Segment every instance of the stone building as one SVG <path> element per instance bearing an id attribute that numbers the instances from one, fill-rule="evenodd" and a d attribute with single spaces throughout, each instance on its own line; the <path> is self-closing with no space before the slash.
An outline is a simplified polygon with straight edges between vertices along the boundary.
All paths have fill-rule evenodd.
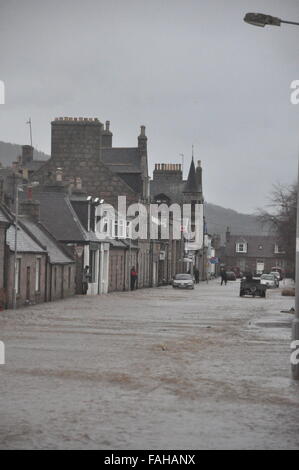
<path id="1" fill-rule="evenodd" d="M 68 251 L 75 261 L 75 291 L 78 295 L 83 293 L 83 271 L 85 266 L 89 266 L 90 272 L 90 277 L 87 294 L 92 295 L 107 293 L 108 285 L 109 243 L 101 240 L 96 236 L 95 229 L 95 220 L 94 199 L 87 196 L 82 190 L 80 181 L 79 188 L 75 188 L 70 192 L 69 184 L 64 184 L 60 170 L 57 174 L 58 180 L 50 184 L 34 188 L 33 193 L 34 198 L 39 207 L 39 212 L 38 216 L 41 222 L 46 228 Z"/>
<path id="2" fill-rule="evenodd" d="M 102 198 L 108 203 L 117 206 L 117 195 L 126 196 L 128 203 L 136 202 L 145 196 L 147 181 L 147 155 L 144 144 L 147 136 L 141 135 L 139 141 L 139 145 L 136 149 L 112 148 L 112 134 L 97 118 L 57 118 L 52 122 L 51 147 L 51 157 L 38 171 L 34 173 L 33 178 L 45 184 L 55 180 L 57 167 L 63 170 L 64 180 L 71 182 L 77 177 L 81 178 L 83 189 L 87 190 L 90 196 Z M 111 145 L 102 149 L 102 140 L 105 145 Z M 146 133 L 143 127 L 142 134 Z"/>
<path id="3" fill-rule="evenodd" d="M 237 268 L 242 272 L 249 271 L 253 273 L 268 273 L 272 271 L 272 268 L 277 267 L 281 268 L 285 272 L 290 272 L 291 276 L 293 267 L 288 265 L 283 247 L 279 244 L 277 239 L 275 236 L 267 235 L 261 236 L 257 235 L 232 235 L 228 227 L 226 234 L 226 242 L 224 251 L 224 255 L 221 260 L 226 265 L 228 269 Z"/>
<path id="4" fill-rule="evenodd" d="M 188 228 L 183 230 L 194 231 L 194 214 L 195 204 L 202 205 L 204 201 L 202 187 L 202 172 L 201 163 L 199 160 L 195 169 L 193 156 L 192 158 L 187 180 L 183 179 L 181 164 L 163 164 L 165 163 L 156 164 L 153 174 L 153 178 L 150 182 L 150 192 L 152 201 L 160 204 L 164 203 L 170 206 L 175 203 L 180 205 L 187 204 L 191 204 L 191 215 Z M 169 246 L 169 242 L 165 241 L 165 254 L 169 253 L 164 260 L 160 260 L 160 278 L 163 271 L 165 277 L 170 270 L 177 272 L 192 269 L 192 266 L 198 266 L 200 273 L 200 278 L 205 280 L 206 274 L 207 253 L 203 243 L 204 239 L 203 220 L 202 221 L 202 239 L 200 245 L 193 242 L 187 242 L 182 246 L 183 240 L 176 243 L 170 242 L 175 246 Z"/>
<path id="5" fill-rule="evenodd" d="M 31 177 L 35 180 L 39 181 L 42 186 L 55 180 L 57 169 L 61 169 L 65 183 L 72 184 L 79 176 L 82 183 L 82 189 L 88 192 L 91 197 L 100 199 L 116 208 L 118 203 L 118 196 L 126 196 L 127 206 L 138 202 L 149 203 L 149 184 L 147 150 L 147 137 L 145 131 L 145 126 L 141 126 L 141 130 L 137 140 L 137 147 L 113 147 L 112 134 L 108 120 L 105 127 L 98 119 L 84 118 L 56 118 L 52 123 L 52 141 L 51 158 Z M 139 272 L 139 287 L 146 287 L 152 285 L 152 279 L 151 272 L 153 268 L 146 260 L 149 255 L 151 247 L 149 240 L 138 240 L 136 248 L 136 267 Z M 122 286 L 126 289 L 128 285 L 125 273 L 122 274 L 122 281 L 120 281 L 121 275 L 112 273 L 117 271 L 114 266 L 117 255 L 120 265 L 117 269 L 121 270 L 127 256 L 115 253 L 116 247 L 111 242 L 110 281 L 110 290 L 118 289 Z M 117 248 L 123 252 L 129 248 L 121 240 Z M 131 253 L 132 260 L 127 260 L 128 265 L 134 261 L 133 249 Z"/>
<path id="6" fill-rule="evenodd" d="M 3 283 L 5 290 L 5 300 L 2 305 L 9 308 L 13 306 L 13 288 L 15 279 L 17 306 L 32 304 L 63 298 L 74 294 L 74 285 L 75 265 L 74 261 L 64 250 L 55 239 L 40 222 L 36 215 L 38 211 L 38 204 L 31 200 L 26 200 L 20 203 L 19 211 L 16 250 L 15 249 L 15 229 L 14 218 L 7 208 L 1 206 L 0 214 L 5 213 L 10 222 L 10 226 L 6 228 L 4 265 L 4 274 Z M 15 273 L 15 253 L 16 255 L 16 276 Z"/>

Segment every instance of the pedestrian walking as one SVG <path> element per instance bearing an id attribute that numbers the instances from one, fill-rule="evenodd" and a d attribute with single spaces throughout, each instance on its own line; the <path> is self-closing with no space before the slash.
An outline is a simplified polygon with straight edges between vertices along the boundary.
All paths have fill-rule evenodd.
<path id="1" fill-rule="evenodd" d="M 88 283 L 90 280 L 89 266 L 87 265 L 86 265 L 83 271 L 82 282 L 82 291 L 83 295 L 86 295 L 87 293 L 88 287 Z"/>
<path id="2" fill-rule="evenodd" d="M 220 272 L 221 280 L 221 284 L 222 286 L 224 282 L 226 286 L 227 284 L 227 273 L 225 269 L 223 268 L 221 268 Z"/>
<path id="3" fill-rule="evenodd" d="M 138 276 L 138 274 L 135 268 L 135 266 L 133 266 L 131 270 L 131 290 L 134 290 L 135 289 L 135 285 L 137 285 L 136 283 Z"/>
<path id="4" fill-rule="evenodd" d="M 194 273 L 195 283 L 198 284 L 199 282 L 199 271 L 197 267 L 194 268 Z"/>

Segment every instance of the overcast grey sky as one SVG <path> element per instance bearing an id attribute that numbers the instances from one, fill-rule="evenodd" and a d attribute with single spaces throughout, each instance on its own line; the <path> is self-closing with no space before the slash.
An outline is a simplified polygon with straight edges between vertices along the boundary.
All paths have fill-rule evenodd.
<path id="1" fill-rule="evenodd" d="M 299 147 L 299 105 L 290 104 L 290 83 L 299 77 L 299 27 L 289 26 L 257 28 L 243 22 L 244 14 L 249 11 L 267 13 L 288 20 L 299 21 L 299 0 L 84 0 L 0 0 L 0 78 L 6 84 L 6 105 L 0 105 L 0 140 L 20 144 L 29 143 L 27 120 L 31 115 L 33 126 L 33 145 L 50 154 L 50 121 L 57 116 L 75 116 L 98 117 L 101 121 L 110 120 L 116 146 L 136 146 L 140 123 L 147 128 L 150 170 L 156 162 L 181 162 L 180 152 L 185 154 L 185 174 L 190 163 L 192 143 L 196 160 L 201 159 L 204 170 L 204 192 L 207 201 L 244 212 L 253 212 L 256 207 L 265 205 L 273 183 L 292 183 L 296 178 Z"/>

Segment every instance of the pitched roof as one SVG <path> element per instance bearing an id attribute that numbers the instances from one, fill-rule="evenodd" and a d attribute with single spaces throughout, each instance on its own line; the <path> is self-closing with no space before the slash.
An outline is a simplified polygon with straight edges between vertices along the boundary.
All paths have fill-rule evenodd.
<path id="1" fill-rule="evenodd" d="M 199 188 L 198 182 L 195 169 L 194 160 L 192 156 L 192 158 L 188 176 L 187 181 L 184 188 L 183 192 L 186 193 L 195 193 L 200 191 Z"/>
<path id="2" fill-rule="evenodd" d="M 113 147 L 109 148 L 101 148 L 102 156 L 102 160 L 113 172 L 120 173 L 141 173 L 141 161 L 139 153 L 139 149 L 136 147 L 132 148 L 118 147 Z"/>
<path id="3" fill-rule="evenodd" d="M 27 217 L 21 216 L 21 222 L 25 227 L 42 245 L 46 247 L 49 257 L 50 263 L 55 264 L 65 264 L 74 262 L 59 246 L 57 242 L 47 230 L 41 224 L 31 220 Z"/>
<path id="4" fill-rule="evenodd" d="M 11 222 L 11 219 L 8 214 L 4 208 L 0 206 L 0 222 L 9 223 Z"/>
<path id="5" fill-rule="evenodd" d="M 46 249 L 39 244 L 19 225 L 17 235 L 17 252 L 39 253 L 44 254 L 46 253 Z M 13 225 L 8 228 L 7 233 L 7 237 L 6 239 L 8 244 L 11 251 L 15 251 L 15 226 Z"/>
<path id="6" fill-rule="evenodd" d="M 55 238 L 60 241 L 69 241 L 84 242 L 88 241 L 88 235 L 78 218 L 66 194 L 62 191 L 48 190 L 37 192 L 36 197 L 40 204 L 40 219 L 42 223 Z"/>

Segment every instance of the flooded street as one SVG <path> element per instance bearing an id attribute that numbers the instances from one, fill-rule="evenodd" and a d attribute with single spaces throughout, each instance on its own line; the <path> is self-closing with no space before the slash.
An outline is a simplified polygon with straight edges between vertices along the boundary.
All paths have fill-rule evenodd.
<path id="1" fill-rule="evenodd" d="M 290 371 L 291 314 L 279 312 L 294 306 L 294 298 L 280 296 L 280 290 L 269 291 L 267 299 L 240 298 L 238 294 L 239 282 L 229 282 L 227 286 L 220 286 L 219 280 L 208 283 L 202 283 L 192 291 L 180 291 L 167 287 L 124 293 L 116 293 L 101 297 L 78 297 L 19 310 L 0 312 L 0 338 L 6 345 L 6 364 L 0 367 L 0 449 L 223 449 L 299 449 L 299 383 L 292 381 Z"/>

